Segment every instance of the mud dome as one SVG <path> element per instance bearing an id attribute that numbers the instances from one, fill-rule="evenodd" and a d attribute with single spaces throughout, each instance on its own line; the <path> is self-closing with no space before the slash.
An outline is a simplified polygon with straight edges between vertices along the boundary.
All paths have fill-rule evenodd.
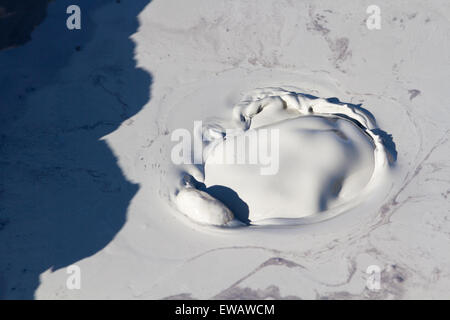
<path id="1" fill-rule="evenodd" d="M 202 165 L 187 167 L 181 186 L 174 195 L 174 201 L 179 211 L 198 223 L 222 226 L 288 224 L 312 223 L 333 217 L 357 205 L 384 181 L 389 169 L 388 159 L 381 137 L 375 134 L 376 124 L 372 116 L 364 109 L 358 106 L 341 103 L 336 99 L 328 100 L 279 88 L 265 88 L 252 91 L 233 109 L 232 120 L 227 122 L 207 122 L 200 134 L 205 146 Z M 266 157 L 265 161 L 249 162 L 249 155 L 264 146 L 266 152 L 270 153 L 270 158 Z M 263 146 L 260 140 L 250 137 L 264 137 Z M 240 153 L 246 155 L 243 162 Z M 224 161 L 225 157 L 235 161 Z"/>

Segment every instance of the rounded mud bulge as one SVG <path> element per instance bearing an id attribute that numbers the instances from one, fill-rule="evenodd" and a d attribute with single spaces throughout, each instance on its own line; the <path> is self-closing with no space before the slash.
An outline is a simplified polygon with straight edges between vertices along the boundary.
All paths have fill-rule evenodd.
<path id="1" fill-rule="evenodd" d="M 257 89 L 245 97 L 233 110 L 232 121 L 226 122 L 214 121 L 206 122 L 197 134 L 204 148 L 201 157 L 202 161 L 188 168 L 184 173 L 183 181 L 175 196 L 178 209 L 196 222 L 203 224 L 226 226 L 269 224 L 298 224 L 315 222 L 331 218 L 357 205 L 372 191 L 380 185 L 389 168 L 388 158 L 381 137 L 377 135 L 375 119 L 361 107 L 323 99 L 278 88 Z M 191 197 L 185 197 L 188 190 Z"/>

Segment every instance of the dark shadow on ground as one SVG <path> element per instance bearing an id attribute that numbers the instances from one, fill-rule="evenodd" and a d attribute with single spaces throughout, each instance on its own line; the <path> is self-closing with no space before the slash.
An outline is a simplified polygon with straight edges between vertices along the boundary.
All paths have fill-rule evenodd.
<path id="1" fill-rule="evenodd" d="M 243 223 L 248 224 L 250 223 L 249 216 L 249 208 L 247 204 L 243 201 L 235 191 L 230 188 L 220 185 L 215 185 L 202 190 L 220 201 L 233 212 L 234 216 Z"/>
<path id="2" fill-rule="evenodd" d="M 252 222 L 249 219 L 249 208 L 246 202 L 240 198 L 238 194 L 232 189 L 228 187 L 221 185 L 215 185 L 208 187 L 202 182 L 197 181 L 194 177 L 186 173 L 183 179 L 183 183 L 190 186 L 207 193 L 214 198 L 222 202 L 226 207 L 232 211 L 236 219 L 248 225 Z"/>
<path id="3" fill-rule="evenodd" d="M 12 48 L 25 43 L 31 39 L 30 35 L 34 28 L 41 23 L 45 19 L 47 5 L 50 0 L 0 0 L 0 50 L 8 48 Z"/>
<path id="4" fill-rule="evenodd" d="M 115 0 L 58 0 L 50 3 L 46 18 L 31 36 L 32 40 L 21 47 L 0 51 L 0 299 L 32 299 L 39 284 L 39 277 L 45 270 L 64 268 L 96 253 L 107 245 L 125 224 L 128 205 L 138 189 L 137 185 L 126 180 L 117 164 L 117 160 L 106 143 L 101 138 L 117 129 L 119 125 L 138 112 L 150 100 L 151 75 L 135 66 L 134 53 L 135 46 L 130 37 L 139 27 L 137 16 L 150 0 L 119 1 Z M 66 7 L 78 3 L 82 12 L 82 30 L 70 31 L 66 28 Z M 112 18 L 97 22 L 98 8 L 104 9 Z M 103 25 L 104 21 L 121 26 L 110 31 Z"/>
<path id="5" fill-rule="evenodd" d="M 226 207 L 232 211 L 235 217 L 240 221 L 246 224 L 250 224 L 249 215 L 249 208 L 245 201 L 243 201 L 235 191 L 225 186 L 219 185 L 215 185 L 207 188 L 205 184 L 201 182 L 196 181 L 192 176 L 188 176 L 184 178 L 193 186 L 197 189 L 206 192 L 214 198 L 222 202 Z"/>

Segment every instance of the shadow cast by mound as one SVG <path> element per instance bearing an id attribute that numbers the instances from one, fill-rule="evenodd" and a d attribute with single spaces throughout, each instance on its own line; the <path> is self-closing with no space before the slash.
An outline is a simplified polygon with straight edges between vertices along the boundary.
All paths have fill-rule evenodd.
<path id="1" fill-rule="evenodd" d="M 235 191 L 230 188 L 223 186 L 219 185 L 215 185 L 202 190 L 220 201 L 233 212 L 234 215 L 237 219 L 246 224 L 250 224 L 249 215 L 249 208 L 247 204 L 243 201 Z"/>
<path id="2" fill-rule="evenodd" d="M 234 215 L 237 219 L 245 224 L 249 225 L 251 221 L 249 219 L 249 208 L 246 202 L 242 200 L 236 192 L 232 189 L 228 187 L 220 185 L 215 185 L 208 187 L 202 182 L 197 181 L 194 177 L 188 174 L 185 174 L 182 183 L 185 185 L 190 185 L 190 186 L 207 193 L 214 198 L 222 202 L 226 207 L 232 211 Z"/>

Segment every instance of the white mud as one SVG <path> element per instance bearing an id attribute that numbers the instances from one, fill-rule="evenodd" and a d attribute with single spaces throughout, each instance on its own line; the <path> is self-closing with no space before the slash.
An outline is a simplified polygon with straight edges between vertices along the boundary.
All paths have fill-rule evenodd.
<path id="1" fill-rule="evenodd" d="M 374 118 L 361 107 L 323 99 L 279 88 L 266 88 L 253 91 L 234 107 L 231 121 L 213 121 L 205 123 L 202 129 L 194 134 L 200 135 L 204 144 L 203 161 L 200 165 L 187 166 L 182 185 L 176 192 L 175 198 L 178 210 L 196 222 L 214 225 L 240 225 L 236 221 L 254 225 L 262 224 L 301 224 L 315 222 L 330 218 L 358 205 L 385 180 L 389 170 L 388 156 L 381 137 L 375 134 L 377 127 Z"/>

